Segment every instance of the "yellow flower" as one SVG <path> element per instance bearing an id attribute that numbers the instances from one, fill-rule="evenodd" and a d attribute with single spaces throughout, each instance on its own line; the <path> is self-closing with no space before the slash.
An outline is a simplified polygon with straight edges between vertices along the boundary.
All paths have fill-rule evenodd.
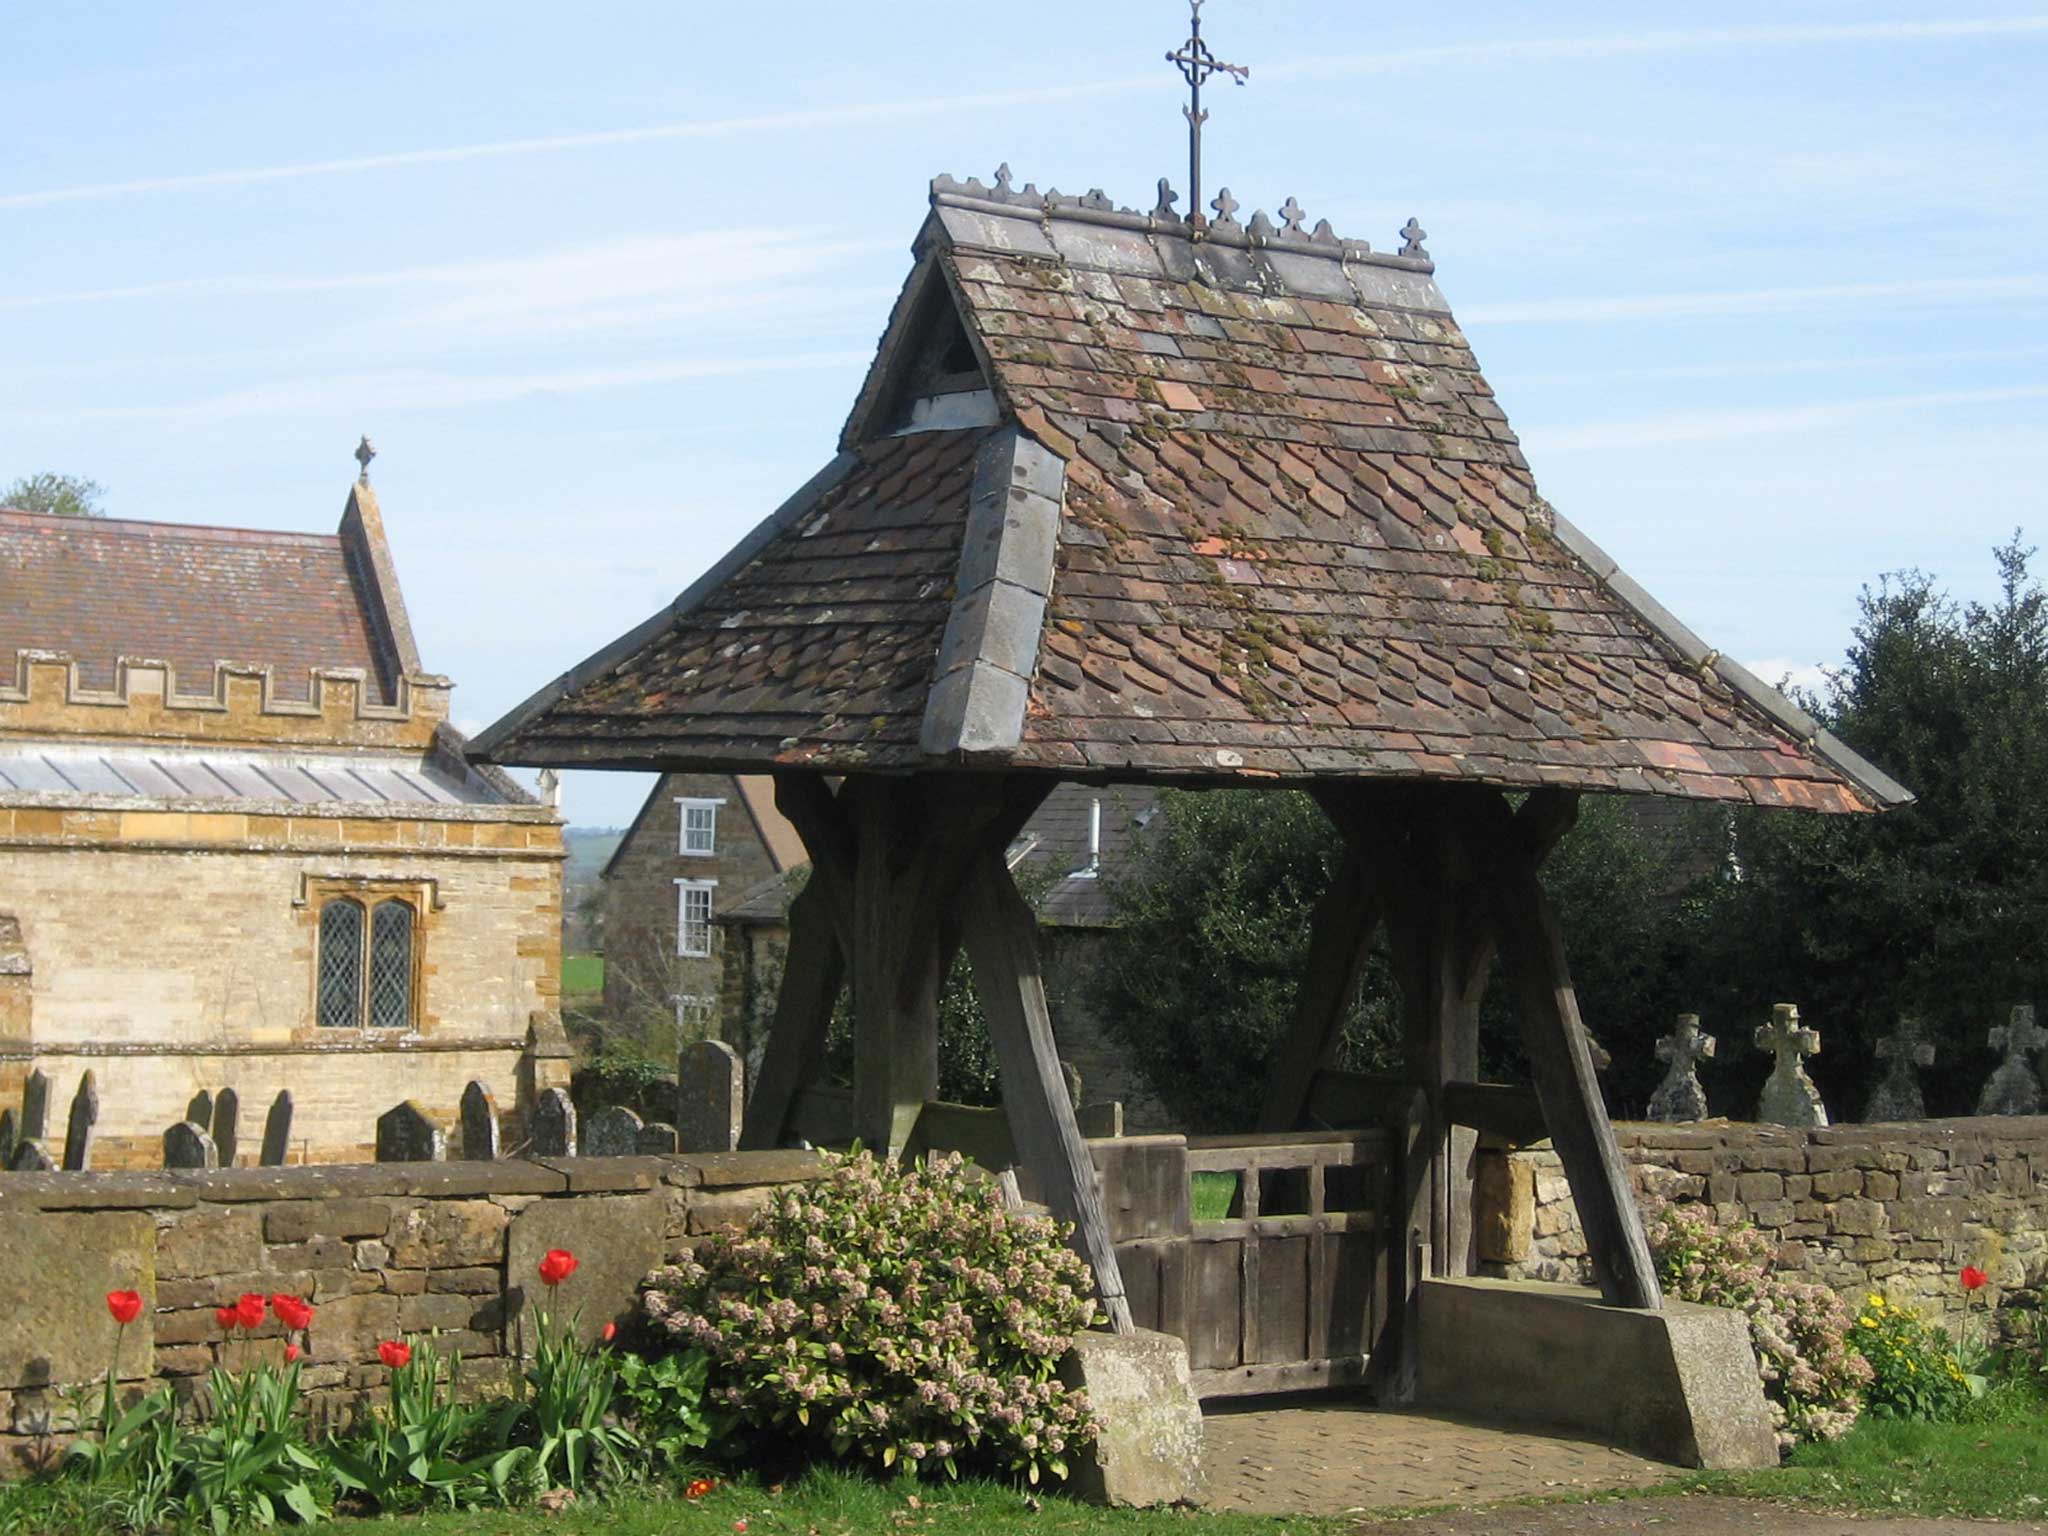
<path id="1" fill-rule="evenodd" d="M 1877 1319 L 1866 1315 L 1859 1320 L 1861 1326 L 1868 1329 L 1874 1329 L 1878 1326 Z"/>
<path id="2" fill-rule="evenodd" d="M 1867 1298 L 1869 1306 L 1881 1311 L 1887 1304 L 1882 1294 L 1872 1293 Z"/>

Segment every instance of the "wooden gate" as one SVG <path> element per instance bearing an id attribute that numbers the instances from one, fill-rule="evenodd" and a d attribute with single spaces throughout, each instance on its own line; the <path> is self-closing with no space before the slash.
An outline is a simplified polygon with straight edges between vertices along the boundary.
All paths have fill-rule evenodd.
<path id="1" fill-rule="evenodd" d="M 1233 1137 L 1145 1137 L 1092 1141 L 1127 1293 L 1137 1325 L 1175 1334 L 1188 1344 L 1196 1392 L 1206 1397 L 1349 1385 L 1362 1381 L 1375 1339 L 1382 1335 L 1393 1289 L 1387 1242 L 1397 1172 L 1393 1138 L 1382 1129 Z M 1229 1200 L 1222 1214 L 1203 1211 L 1190 1192 L 1195 1180 L 1217 1204 Z"/>

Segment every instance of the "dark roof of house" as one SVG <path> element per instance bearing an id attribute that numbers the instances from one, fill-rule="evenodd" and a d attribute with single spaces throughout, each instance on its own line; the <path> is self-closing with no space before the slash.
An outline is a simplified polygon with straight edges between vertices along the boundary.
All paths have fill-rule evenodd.
<path id="1" fill-rule="evenodd" d="M 69 653 L 87 687 L 112 688 L 118 656 L 166 661 L 176 669 L 183 691 L 210 688 L 216 663 L 270 667 L 278 697 L 309 699 L 312 669 L 362 668 L 374 702 L 392 703 L 402 660 L 382 618 L 376 579 L 341 536 L 62 516 L 0 509 L 0 659 L 24 648 Z"/>
<path id="2" fill-rule="evenodd" d="M 1193 228 L 1163 204 L 1150 216 L 1087 199 L 1012 190 L 1005 172 L 994 187 L 938 179 L 909 280 L 833 462 L 674 604 L 513 711 L 477 742 L 487 756 L 527 763 L 814 769 L 997 766 L 1131 781 L 1346 778 L 1443 780 L 1731 799 L 1828 811 L 1874 810 L 1910 797 L 1787 701 L 1684 629 L 1539 495 L 1519 446 L 1436 284 L 1416 236 L 1396 255 L 1261 215 Z"/>

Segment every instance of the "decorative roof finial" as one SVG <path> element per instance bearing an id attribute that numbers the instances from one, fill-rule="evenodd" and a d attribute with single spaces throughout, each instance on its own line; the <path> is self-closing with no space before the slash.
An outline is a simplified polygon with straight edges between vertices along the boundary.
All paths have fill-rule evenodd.
<path id="1" fill-rule="evenodd" d="M 1182 110 L 1189 124 L 1191 176 L 1189 222 L 1198 226 L 1203 222 L 1201 192 L 1201 129 L 1209 114 L 1201 108 L 1201 87 L 1206 80 L 1217 73 L 1228 74 L 1238 86 L 1244 85 L 1250 68 L 1218 61 L 1200 36 L 1200 13 L 1204 0 L 1191 0 L 1191 37 L 1178 51 L 1166 55 L 1167 61 L 1179 67 L 1191 89 L 1191 104 Z"/>
<path id="2" fill-rule="evenodd" d="M 1399 254 L 1405 257 L 1427 258 L 1428 254 L 1422 243 L 1427 237 L 1427 231 L 1422 228 L 1416 218 L 1411 216 L 1400 232 L 1406 242 Z"/>
<path id="3" fill-rule="evenodd" d="M 359 483 L 366 486 L 369 482 L 369 465 L 376 455 L 376 450 L 368 437 L 363 435 L 353 455 L 360 465 Z"/>

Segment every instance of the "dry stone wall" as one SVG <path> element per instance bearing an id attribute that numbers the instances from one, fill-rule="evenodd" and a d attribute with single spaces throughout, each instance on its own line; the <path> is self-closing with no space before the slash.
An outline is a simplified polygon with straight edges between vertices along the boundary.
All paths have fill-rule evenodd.
<path id="1" fill-rule="evenodd" d="M 1876 1290 L 1935 1316 L 1962 1309 L 1957 1273 L 1966 1263 L 1985 1269 L 2001 1303 L 2021 1296 L 2037 1302 L 2048 1279 L 2048 1117 L 1983 1117 L 1803 1130 L 1715 1121 L 1682 1125 L 1618 1124 L 1615 1130 L 1640 1200 L 1710 1204 L 1719 1220 L 1744 1219 L 1775 1238 L 1781 1265 L 1856 1302 Z M 1589 1278 L 1584 1237 L 1556 1154 L 1544 1147 L 1516 1152 L 1480 1151 L 1475 1183 L 1475 1230 L 1481 1272 L 1509 1277 L 1584 1282 Z"/>
<path id="2" fill-rule="evenodd" d="M 814 1178 L 824 1165 L 814 1153 L 758 1152 L 692 1157 L 579 1158 L 193 1172 L 13 1175 L 0 1186 L 0 1473 L 35 1464 L 53 1454 L 65 1421 L 65 1389 L 101 1376 L 113 1351 L 116 1331 L 100 1300 L 111 1289 L 136 1289 L 146 1297 L 144 1313 L 121 1337 L 120 1376 L 136 1388 L 153 1378 L 189 1392 L 213 1364 L 281 1356 L 285 1341 L 274 1317 L 254 1334 L 224 1342 L 213 1311 L 245 1292 L 299 1294 L 315 1304 L 303 1381 L 315 1412 L 344 1419 L 388 1378 L 376 1354 L 379 1341 L 433 1331 L 460 1357 L 464 1386 L 482 1392 L 506 1382 L 529 1342 L 539 1256 L 552 1247 L 569 1247 L 582 1262 L 560 1296 L 591 1334 L 632 1307 L 638 1280 L 720 1227 L 743 1222 L 780 1188 Z"/>

